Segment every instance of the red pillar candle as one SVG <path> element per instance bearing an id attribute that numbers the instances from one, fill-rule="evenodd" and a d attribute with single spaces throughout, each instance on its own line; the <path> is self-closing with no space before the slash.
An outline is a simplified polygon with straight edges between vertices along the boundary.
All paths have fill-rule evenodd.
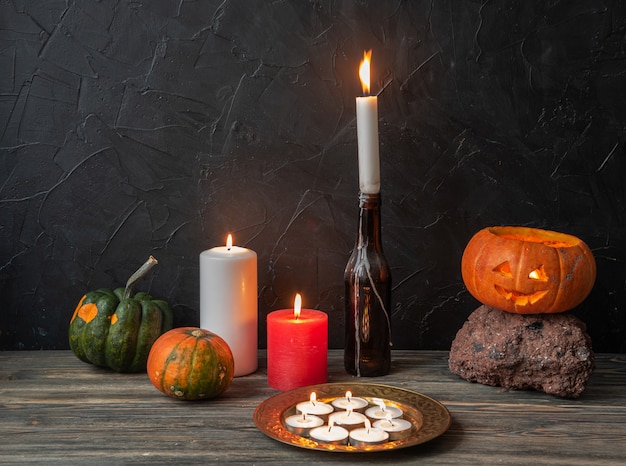
<path id="1" fill-rule="evenodd" d="M 267 342 L 268 384 L 273 388 L 284 391 L 299 387 L 327 382 L 328 324 L 328 315 L 322 311 L 309 309 L 301 309 L 301 297 L 297 294 L 293 309 L 278 310 L 270 313 L 267 318 Z"/>

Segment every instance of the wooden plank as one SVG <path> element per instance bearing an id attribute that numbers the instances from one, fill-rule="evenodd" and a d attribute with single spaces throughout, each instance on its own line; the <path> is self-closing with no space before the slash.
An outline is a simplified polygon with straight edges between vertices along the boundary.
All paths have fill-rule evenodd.
<path id="1" fill-rule="evenodd" d="M 217 462 L 293 464 L 296 460 L 318 465 L 330 461 L 338 464 L 369 463 L 477 464 L 621 464 L 626 457 L 626 355 L 598 355 L 596 369 L 583 396 L 576 400 L 563 399 L 538 392 L 516 392 L 465 382 L 448 371 L 446 352 L 395 351 L 392 374 L 384 377 L 358 380 L 407 388 L 433 397 L 446 405 L 454 417 L 452 426 L 444 435 L 426 444 L 397 451 L 364 455 L 340 454 L 299 449 L 271 440 L 255 427 L 252 416 L 257 405 L 277 392 L 267 385 L 264 352 L 260 352 L 260 370 L 253 375 L 235 379 L 230 389 L 219 399 L 200 402 L 182 402 L 165 397 L 153 387 L 145 374 L 119 374 L 81 363 L 68 351 L 0 352 L 0 462 L 17 464 L 36 463 L 122 463 L 153 464 L 157 461 L 188 464 Z M 357 380 L 343 372 L 341 351 L 331 350 L 329 360 L 329 382 Z"/>

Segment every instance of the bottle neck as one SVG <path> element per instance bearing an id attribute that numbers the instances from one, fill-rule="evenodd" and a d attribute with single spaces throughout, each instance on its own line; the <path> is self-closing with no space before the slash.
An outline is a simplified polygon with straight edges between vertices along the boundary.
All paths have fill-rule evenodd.
<path id="1" fill-rule="evenodd" d="M 368 247 L 378 249 L 382 249 L 381 234 L 381 198 L 380 193 L 371 194 L 371 193 L 360 193 L 359 194 L 359 204 L 360 210 L 359 221 L 358 246 L 363 247 Z"/>

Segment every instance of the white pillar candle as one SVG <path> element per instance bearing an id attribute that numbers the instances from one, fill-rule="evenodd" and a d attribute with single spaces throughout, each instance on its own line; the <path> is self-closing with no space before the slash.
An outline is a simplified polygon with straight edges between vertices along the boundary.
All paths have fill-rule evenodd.
<path id="1" fill-rule="evenodd" d="M 407 420 L 398 418 L 394 419 L 389 418 L 389 419 L 378 420 L 373 423 L 374 427 L 381 429 L 387 432 L 391 441 L 400 439 L 404 438 L 410 434 L 412 427 L 411 422 Z"/>
<path id="2" fill-rule="evenodd" d="M 232 238 L 230 234 L 226 246 L 217 247 L 204 251 L 200 255 L 200 327 L 215 333 L 224 339 L 233 353 L 235 377 L 246 375 L 256 371 L 258 366 L 258 302 L 257 279 L 257 254 L 249 249 L 230 245 Z"/>
<path id="3" fill-rule="evenodd" d="M 363 62 L 361 64 L 359 72 L 365 96 L 356 98 L 356 108 L 358 151 L 359 181 L 359 188 L 361 193 L 370 193 L 374 194 L 380 192 L 380 171 L 379 154 L 377 97 L 369 95 L 370 89 L 370 63 L 371 51 L 365 54 Z"/>
<path id="4" fill-rule="evenodd" d="M 304 437 L 308 437 L 311 429 L 321 426 L 325 423 L 320 417 L 312 415 L 308 415 L 304 413 L 288 416 L 285 420 L 285 425 L 288 430 L 293 433 Z"/>
<path id="5" fill-rule="evenodd" d="M 335 425 L 331 419 L 328 425 L 317 427 L 312 429 L 309 434 L 311 438 L 320 442 L 339 445 L 345 445 L 348 441 L 348 431 L 343 427 Z"/>
<path id="6" fill-rule="evenodd" d="M 336 412 L 329 416 L 329 420 L 331 420 L 336 424 L 338 424 L 344 427 L 350 431 L 354 429 L 359 428 L 364 426 L 367 419 L 362 413 L 354 412 L 349 409 L 346 411 Z"/>
<path id="7" fill-rule="evenodd" d="M 394 406 L 387 406 L 382 399 L 376 398 L 372 401 L 378 406 L 371 407 L 366 410 L 365 413 L 366 416 L 373 419 L 386 419 L 387 417 L 394 418 L 398 418 L 402 416 L 403 412 L 401 409 Z"/>
<path id="8" fill-rule="evenodd" d="M 330 413 L 334 411 L 333 406 L 323 402 L 317 401 L 315 392 L 312 392 L 310 396 L 310 400 L 305 402 L 301 402 L 296 405 L 296 411 L 299 413 L 303 413 L 312 414 L 323 418 L 327 417 Z"/>
<path id="9" fill-rule="evenodd" d="M 364 427 L 350 431 L 349 440 L 350 445 L 360 447 L 379 444 L 386 442 L 389 438 L 389 434 L 381 428 L 371 427 L 369 420 L 367 420 Z"/>
<path id="10" fill-rule="evenodd" d="M 331 402 L 333 406 L 337 409 L 341 409 L 345 410 L 350 409 L 354 411 L 361 411 L 365 409 L 369 404 L 364 398 L 353 397 L 350 391 L 347 391 L 345 397 L 337 398 Z"/>

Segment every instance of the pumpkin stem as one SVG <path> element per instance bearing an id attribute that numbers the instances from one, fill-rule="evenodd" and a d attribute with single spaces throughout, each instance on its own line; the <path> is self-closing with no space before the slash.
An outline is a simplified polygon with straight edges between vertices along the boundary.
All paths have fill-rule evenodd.
<path id="1" fill-rule="evenodd" d="M 195 337 L 195 338 L 199 338 L 204 336 L 205 332 L 201 329 L 194 329 L 191 333 L 191 335 Z"/>
<path id="2" fill-rule="evenodd" d="M 159 262 L 151 255 L 146 262 L 135 272 L 131 275 L 126 284 L 123 298 L 126 299 L 130 298 L 133 292 L 136 282 L 145 276 L 150 269 Z"/>

